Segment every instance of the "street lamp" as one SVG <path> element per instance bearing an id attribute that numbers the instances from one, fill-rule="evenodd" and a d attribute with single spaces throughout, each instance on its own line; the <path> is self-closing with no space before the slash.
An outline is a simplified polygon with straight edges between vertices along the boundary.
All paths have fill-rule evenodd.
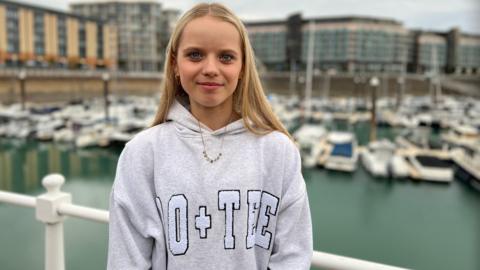
<path id="1" fill-rule="evenodd" d="M 377 89 L 379 85 L 379 81 L 378 77 L 375 76 L 370 79 L 369 83 L 371 87 L 372 91 L 371 96 L 372 109 L 371 110 L 371 120 L 370 137 L 370 141 L 375 141 L 376 139 L 376 95 Z"/>
<path id="2" fill-rule="evenodd" d="M 379 85 L 379 81 L 378 77 L 375 76 L 371 78 L 370 81 L 370 85 L 373 87 L 377 87 Z"/>
<path id="3" fill-rule="evenodd" d="M 20 84 L 21 105 L 22 111 L 25 110 L 26 93 L 25 88 L 26 72 L 24 69 L 21 69 L 18 75 L 18 77 Z"/>
<path id="4" fill-rule="evenodd" d="M 105 106 L 105 122 L 109 122 L 109 102 L 108 98 L 109 94 L 109 82 L 110 76 L 108 72 L 106 72 L 102 74 L 103 86 L 104 84 L 103 90 Z"/>

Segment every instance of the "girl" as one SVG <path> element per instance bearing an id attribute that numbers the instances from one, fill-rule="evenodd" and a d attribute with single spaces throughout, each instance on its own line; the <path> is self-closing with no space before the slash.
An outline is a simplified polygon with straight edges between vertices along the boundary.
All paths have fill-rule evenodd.
<path id="1" fill-rule="evenodd" d="M 265 97 L 254 63 L 254 55 L 244 26 L 232 12 L 220 4 L 199 4 L 183 15 L 172 35 L 167 50 L 162 98 L 153 126 L 139 134 L 127 144 L 120 157 L 111 196 L 109 238 L 108 269 L 223 269 L 272 269 L 309 269 L 312 252 L 311 220 L 305 184 L 302 176 L 299 154 L 287 131 L 274 115 Z"/>

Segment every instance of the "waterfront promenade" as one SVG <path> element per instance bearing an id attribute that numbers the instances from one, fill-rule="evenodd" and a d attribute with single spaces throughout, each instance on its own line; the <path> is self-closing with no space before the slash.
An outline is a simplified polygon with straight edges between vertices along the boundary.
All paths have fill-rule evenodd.
<path id="1" fill-rule="evenodd" d="M 20 77 L 21 69 L 0 69 L 0 97 L 1 103 L 21 102 L 21 79 L 24 83 L 25 98 L 27 102 L 51 102 L 77 100 L 103 96 L 106 84 L 110 93 L 118 95 L 151 95 L 159 93 L 162 80 L 162 73 L 134 72 L 107 72 L 100 70 L 57 70 L 51 69 L 39 70 L 31 69 L 25 70 L 24 78 Z M 426 76 L 414 74 L 407 74 L 402 87 L 399 83 L 398 74 L 338 74 L 332 76 L 318 72 L 312 79 L 312 97 L 366 97 L 369 93 L 368 79 L 373 76 L 379 76 L 382 85 L 378 95 L 395 97 L 401 88 L 405 89 L 404 95 L 429 95 L 431 80 Z M 298 73 L 294 85 L 290 81 L 290 72 L 266 72 L 260 74 L 266 93 L 304 95 L 306 81 L 304 73 Z M 442 86 L 442 93 L 447 94 L 465 94 L 480 97 L 480 76 L 470 75 L 451 75 L 441 78 Z"/>

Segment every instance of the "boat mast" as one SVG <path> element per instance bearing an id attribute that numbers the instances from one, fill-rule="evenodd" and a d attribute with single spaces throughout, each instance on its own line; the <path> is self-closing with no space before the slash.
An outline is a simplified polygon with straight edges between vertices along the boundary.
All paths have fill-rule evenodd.
<path id="1" fill-rule="evenodd" d="M 376 140 L 376 94 L 379 83 L 379 79 L 375 76 L 370 79 L 371 99 L 371 115 L 370 136 L 370 141 L 372 142 Z"/>
<path id="2" fill-rule="evenodd" d="M 435 108 L 436 107 L 440 97 L 441 93 L 441 89 L 438 74 L 438 69 L 437 52 L 435 44 L 432 44 L 431 57 L 431 68 L 429 76 L 430 78 L 430 82 L 429 87 L 431 98 L 432 104 Z"/>
<path id="3" fill-rule="evenodd" d="M 306 81 L 305 87 L 304 110 L 304 121 L 308 121 L 311 116 L 311 106 L 312 84 L 313 67 L 314 53 L 315 37 L 314 32 L 314 21 L 312 20 L 309 24 L 309 37 L 307 57 Z"/>

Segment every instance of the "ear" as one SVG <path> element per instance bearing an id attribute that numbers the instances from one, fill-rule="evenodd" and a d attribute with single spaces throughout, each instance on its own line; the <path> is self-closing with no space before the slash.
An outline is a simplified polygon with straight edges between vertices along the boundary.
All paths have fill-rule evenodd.
<path id="1" fill-rule="evenodd" d="M 173 68 L 174 76 L 177 77 L 179 76 L 178 67 L 177 62 L 175 56 L 172 56 L 171 63 Z"/>

